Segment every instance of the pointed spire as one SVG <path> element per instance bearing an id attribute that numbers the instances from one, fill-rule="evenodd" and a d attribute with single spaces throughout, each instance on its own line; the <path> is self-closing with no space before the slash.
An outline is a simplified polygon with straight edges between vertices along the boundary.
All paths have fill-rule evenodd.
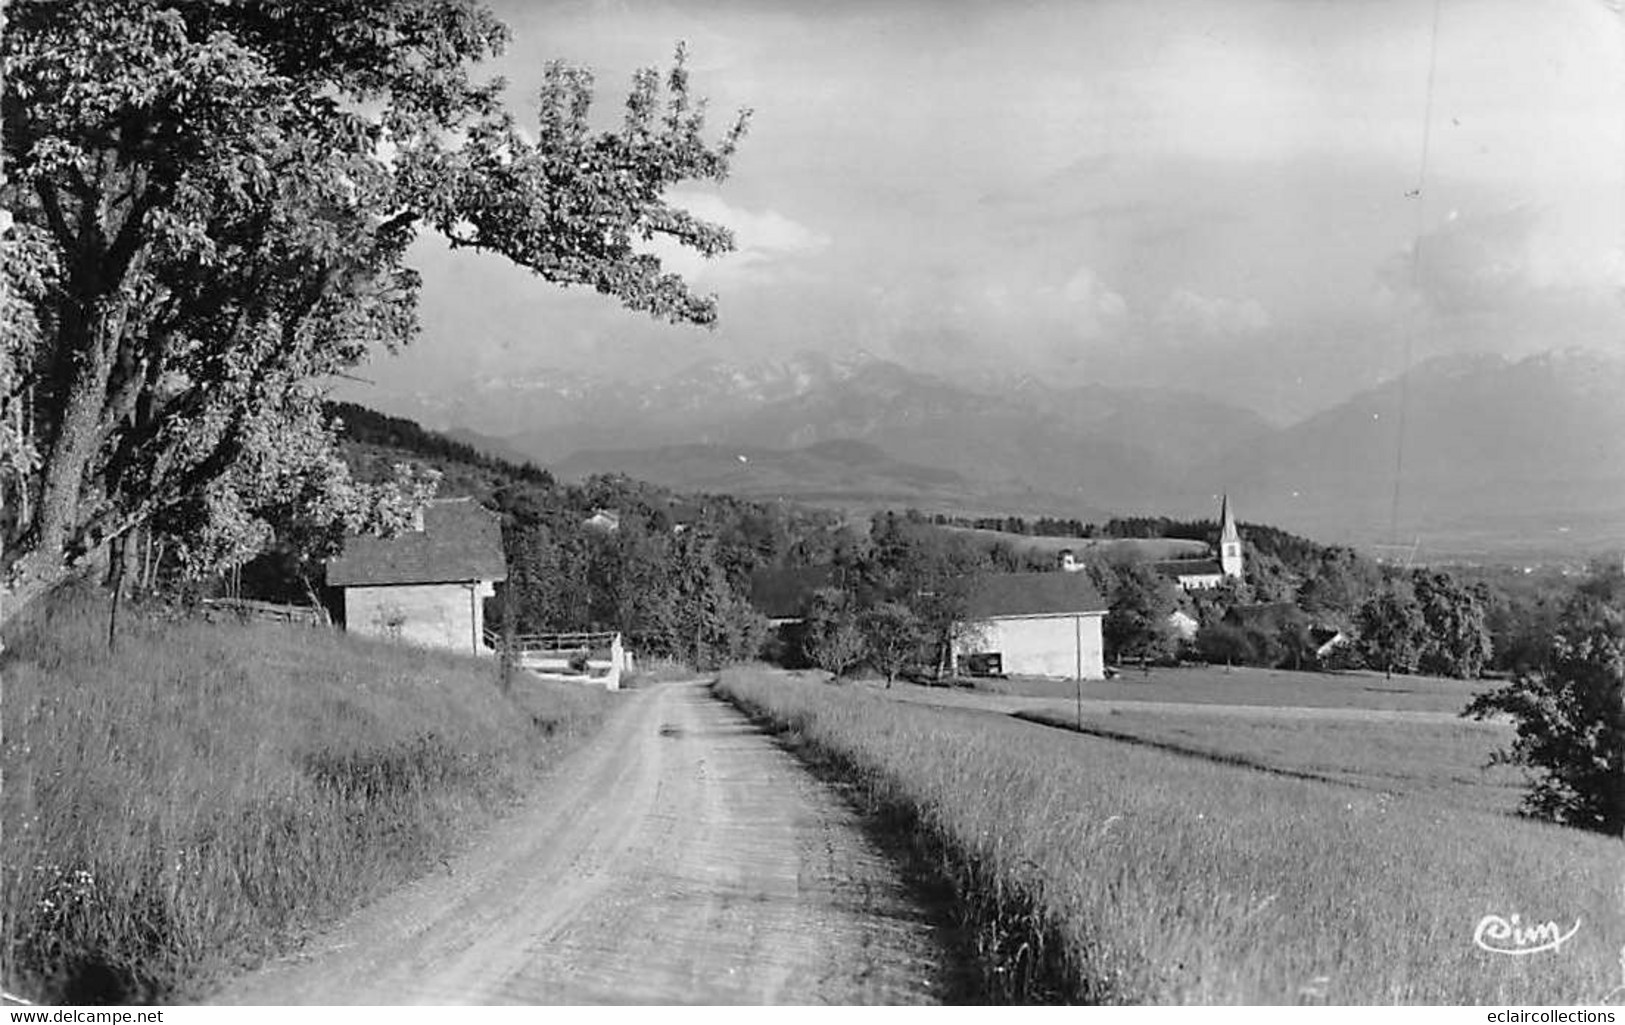
<path id="1" fill-rule="evenodd" d="M 1244 575 L 1244 560 L 1239 532 L 1226 494 L 1222 497 L 1221 514 L 1221 533 L 1219 541 L 1220 561 L 1223 572 L 1228 577 L 1239 579 Z"/>
<path id="2" fill-rule="evenodd" d="M 1227 541 L 1236 541 L 1240 540 L 1233 513 L 1228 502 L 1228 494 L 1222 496 L 1221 515 L 1221 544 Z"/>

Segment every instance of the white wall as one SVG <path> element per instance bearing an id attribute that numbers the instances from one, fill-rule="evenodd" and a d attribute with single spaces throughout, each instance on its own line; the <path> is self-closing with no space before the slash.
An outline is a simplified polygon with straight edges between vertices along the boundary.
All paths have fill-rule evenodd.
<path id="1" fill-rule="evenodd" d="M 960 642 L 958 653 L 959 658 L 972 653 L 1000 653 L 1005 674 L 1073 678 L 1078 675 L 1081 654 L 1081 679 L 1104 679 L 1102 623 L 1104 612 L 1064 615 L 997 618 L 975 625 L 976 635 Z"/>
<path id="2" fill-rule="evenodd" d="M 485 650 L 480 638 L 483 627 L 483 599 L 492 589 L 487 583 L 448 583 L 438 584 L 348 587 L 344 591 L 346 628 L 349 632 L 471 654 L 480 654 Z"/>

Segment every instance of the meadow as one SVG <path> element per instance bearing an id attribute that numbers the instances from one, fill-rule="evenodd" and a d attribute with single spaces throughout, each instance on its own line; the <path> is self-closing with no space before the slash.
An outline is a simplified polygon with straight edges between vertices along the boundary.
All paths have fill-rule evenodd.
<path id="1" fill-rule="evenodd" d="M 1333 708 L 1437 712 L 1456 715 L 1480 692 L 1494 685 L 1481 681 L 1464 681 L 1438 677 L 1397 675 L 1390 678 L 1379 672 L 1363 671 L 1320 673 L 1251 667 L 1185 666 L 1155 667 L 1144 673 L 1137 667 L 1124 668 L 1118 678 L 1083 682 L 1084 699 L 1278 707 Z M 1077 687 L 1073 681 L 1030 678 L 988 679 L 970 681 L 975 690 L 992 694 L 1073 700 Z"/>
<path id="2" fill-rule="evenodd" d="M 1537 1004 L 1596 1001 L 1620 982 L 1618 960 L 1625 937 L 1625 895 L 1618 889 L 1625 846 L 1613 839 L 1432 800 L 1303 779 L 1097 736 L 1081 735 L 968 708 L 942 708 L 894 700 L 881 691 L 756 669 L 729 671 L 719 680 L 718 692 L 779 731 L 802 755 L 835 767 L 874 810 L 934 857 L 958 892 L 966 928 L 975 939 L 989 992 L 1008 1000 L 1125 1003 Z M 1474 944 L 1475 930 L 1487 915 L 1581 927 L 1560 949 L 1521 958 L 1488 952 Z"/>
<path id="3" fill-rule="evenodd" d="M 518 797 L 609 709 L 613 699 L 601 690 L 529 683 L 505 696 L 491 663 L 353 639 L 318 628 L 163 620 L 126 613 L 116 653 L 108 652 L 104 600 L 80 591 L 30 611 L 6 636 L 0 849 L 6 869 L 1 887 L 5 989 L 39 1001 L 86 1003 L 184 999 L 218 976 L 288 948 L 317 928 L 442 861 Z"/>
<path id="4" fill-rule="evenodd" d="M 1513 729 L 1504 723 L 1403 718 L 1375 719 L 1226 714 L 1218 715 L 1161 709 L 1139 711 L 1127 703 L 1103 710 L 1087 704 L 1080 722 L 1073 710 L 1045 709 L 1016 712 L 1021 718 L 1084 733 L 1281 775 L 1332 782 L 1386 794 L 1428 798 L 1464 810 L 1516 813 L 1522 797 L 1522 770 L 1508 765 L 1488 766 L 1491 752 L 1511 744 Z"/>
<path id="5" fill-rule="evenodd" d="M 949 526 L 944 529 L 965 535 L 985 544 L 1005 543 L 1019 551 L 1052 559 L 1065 549 L 1081 554 L 1088 549 L 1110 558 L 1154 561 L 1187 558 L 1206 558 L 1212 547 L 1204 541 L 1173 538 L 1083 538 L 1055 535 L 1027 535 L 983 528 Z"/>

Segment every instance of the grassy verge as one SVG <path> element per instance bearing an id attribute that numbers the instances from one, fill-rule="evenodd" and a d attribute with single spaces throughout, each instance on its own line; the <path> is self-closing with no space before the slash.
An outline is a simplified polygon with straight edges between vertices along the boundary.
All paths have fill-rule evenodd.
<path id="1" fill-rule="evenodd" d="M 1258 772 L 983 714 L 893 702 L 858 688 L 823 685 L 761 670 L 724 673 L 718 691 L 835 761 L 881 805 L 908 809 L 911 829 L 938 849 L 980 945 L 986 974 L 1021 980 L 1000 994 L 1010 999 L 1185 1003 L 1381 1003 L 1518 1004 L 1595 1001 L 1618 983 L 1618 952 L 1625 939 L 1619 884 L 1621 842 L 1555 827 Z M 1527 924 L 1556 920 L 1565 932 L 1579 918 L 1582 927 L 1560 950 L 1523 958 L 1489 953 L 1474 944 L 1475 927 L 1487 915 L 1515 915 Z"/>
<path id="2" fill-rule="evenodd" d="M 599 690 L 526 683 L 509 698 L 499 692 L 492 664 L 352 639 L 326 631 L 282 626 L 156 622 L 128 616 L 116 654 L 105 651 L 105 611 L 97 599 L 81 593 L 56 600 L 11 632 L 4 660 L 4 790 L 0 800 L 4 985 L 36 999 L 61 1002 L 140 1001 L 183 998 L 223 972 L 252 963 L 438 862 L 512 801 L 609 707 L 612 698 Z"/>

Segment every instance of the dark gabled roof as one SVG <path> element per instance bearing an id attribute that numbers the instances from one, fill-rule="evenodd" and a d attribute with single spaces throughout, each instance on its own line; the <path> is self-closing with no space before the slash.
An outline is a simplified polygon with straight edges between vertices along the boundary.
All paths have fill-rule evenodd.
<path id="1" fill-rule="evenodd" d="M 967 602 L 967 617 L 974 620 L 1011 616 L 1026 616 L 1104 612 L 1109 608 L 1084 573 L 1051 571 L 987 575 L 979 579 Z"/>
<path id="2" fill-rule="evenodd" d="M 422 508 L 423 529 L 406 531 L 391 538 L 360 536 L 347 539 L 342 553 L 327 562 L 327 582 L 332 587 L 506 580 L 506 565 L 499 519 L 469 498 L 434 500 Z"/>
<path id="3" fill-rule="evenodd" d="M 1189 559 L 1191 560 L 1173 560 L 1150 563 L 1152 570 L 1162 575 L 1172 577 L 1199 576 L 1214 576 L 1223 575 L 1223 567 L 1218 561 Z"/>
<path id="4" fill-rule="evenodd" d="M 797 618 L 803 614 L 807 602 L 815 591 L 835 585 L 835 567 L 830 565 L 782 569 L 761 569 L 752 573 L 750 581 L 750 602 L 759 612 L 771 619 Z"/>

